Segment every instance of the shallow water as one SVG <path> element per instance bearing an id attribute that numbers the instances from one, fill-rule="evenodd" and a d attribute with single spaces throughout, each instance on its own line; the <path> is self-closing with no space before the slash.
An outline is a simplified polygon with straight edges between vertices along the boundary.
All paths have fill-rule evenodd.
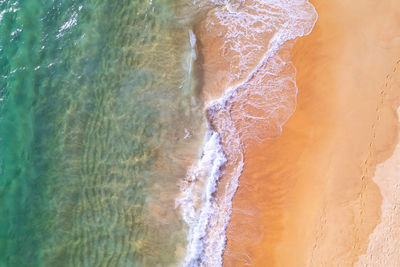
<path id="1" fill-rule="evenodd" d="M 198 141 L 203 135 L 203 115 L 192 73 L 193 65 L 193 49 L 190 42 L 189 20 L 176 13 L 181 3 L 163 0 L 141 1 L 134 0 L 112 1 L 76 1 L 12 0 L 0 2 L 0 97 L 0 157 L 1 161 L 0 194 L 0 266 L 165 266 L 179 262 L 186 246 L 186 229 L 174 204 L 180 178 L 185 175 L 186 167 L 197 154 Z"/>

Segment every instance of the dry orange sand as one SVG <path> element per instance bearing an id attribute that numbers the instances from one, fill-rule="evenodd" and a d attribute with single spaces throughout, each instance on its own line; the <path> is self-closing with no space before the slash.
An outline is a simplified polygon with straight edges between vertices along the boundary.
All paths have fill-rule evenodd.
<path id="1" fill-rule="evenodd" d="M 381 221 L 370 236 L 367 252 L 359 257 L 359 261 L 354 266 L 400 266 L 400 196 L 400 142 L 396 148 L 392 156 L 387 160 L 377 166 L 373 180 L 379 187 L 383 196 L 381 211 Z M 400 107 L 397 112 L 400 116 Z"/>
<path id="2" fill-rule="evenodd" d="M 386 160 L 392 155 L 398 140 L 398 120 L 396 110 L 399 103 L 400 85 L 399 81 L 400 63 L 400 5 L 398 0 L 355 0 L 351 1 L 333 0 L 311 0 L 319 15 L 319 19 L 311 35 L 298 40 L 293 52 L 293 60 L 297 69 L 298 103 L 296 112 L 285 125 L 281 137 L 249 148 L 245 152 L 245 168 L 240 180 L 240 186 L 234 198 L 231 221 L 227 231 L 227 245 L 224 255 L 224 266 L 351 266 L 359 260 L 359 256 L 368 252 L 369 256 L 363 256 L 358 263 L 362 266 L 369 264 L 379 266 L 375 263 L 381 255 L 370 256 L 380 238 L 372 238 L 373 231 L 381 221 L 382 194 L 378 186 L 373 180 L 377 164 Z M 394 164 L 385 164 L 383 168 L 394 168 Z M 370 234 L 372 247 L 367 251 Z M 391 171 L 381 171 L 381 176 Z"/>

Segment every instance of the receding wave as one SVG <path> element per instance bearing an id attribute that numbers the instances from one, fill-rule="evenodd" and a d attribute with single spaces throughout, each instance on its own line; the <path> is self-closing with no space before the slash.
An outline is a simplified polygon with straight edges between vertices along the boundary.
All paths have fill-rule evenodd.
<path id="1" fill-rule="evenodd" d="M 244 166 L 244 149 L 249 145 L 280 136 L 282 126 L 295 110 L 297 91 L 295 79 L 295 68 L 290 59 L 290 51 L 296 38 L 310 34 L 318 16 L 313 6 L 307 0 L 266 0 L 236 1 L 213 2 L 215 5 L 199 25 L 196 33 L 202 46 L 204 82 L 203 92 L 207 100 L 206 113 L 208 128 L 199 160 L 189 170 L 181 185 L 181 195 L 175 203 L 180 206 L 183 218 L 189 227 L 188 242 L 186 256 L 182 264 L 186 266 L 221 266 L 226 239 L 225 234 L 231 212 L 232 200 L 238 186 L 238 181 Z"/>

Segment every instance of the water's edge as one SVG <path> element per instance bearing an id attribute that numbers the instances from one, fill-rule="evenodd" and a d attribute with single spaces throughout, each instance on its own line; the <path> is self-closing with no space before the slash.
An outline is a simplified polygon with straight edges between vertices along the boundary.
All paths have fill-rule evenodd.
<path id="1" fill-rule="evenodd" d="M 207 103 L 205 111 L 208 122 L 208 128 L 203 144 L 201 156 L 196 164 L 191 167 L 182 183 L 182 196 L 177 199 L 177 205 L 181 207 L 183 218 L 189 226 L 188 244 L 185 258 L 182 264 L 184 266 L 222 266 L 222 257 L 226 243 L 226 232 L 232 210 L 232 200 L 239 185 L 239 181 L 244 165 L 244 151 L 246 144 L 241 131 L 236 128 L 237 119 L 231 117 L 232 103 L 237 102 L 237 97 L 246 93 L 238 93 L 251 82 L 277 53 L 282 46 L 289 41 L 310 34 L 317 20 L 317 14 L 314 8 L 307 2 L 311 7 L 313 14 L 309 15 L 314 18 L 311 24 L 299 31 L 292 31 L 284 26 L 275 32 L 268 45 L 267 51 L 261 58 L 255 68 L 251 70 L 246 78 L 239 83 L 225 89 L 222 96 Z M 218 194 L 219 181 L 222 175 L 228 175 L 223 171 L 229 171 L 229 182 L 225 183 L 224 195 Z M 278 126 L 280 132 L 283 125 L 294 111 L 294 109 Z M 297 87 L 294 80 L 295 91 L 297 95 Z M 225 10 L 232 12 L 228 5 Z M 289 20 L 294 24 L 295 19 Z M 290 61 L 283 64 L 291 64 Z M 201 192 L 195 192 L 201 188 Z"/>

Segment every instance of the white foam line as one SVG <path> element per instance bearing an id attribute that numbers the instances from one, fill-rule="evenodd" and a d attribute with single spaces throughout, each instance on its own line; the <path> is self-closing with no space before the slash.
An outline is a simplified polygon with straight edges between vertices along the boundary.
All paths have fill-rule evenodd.
<path id="1" fill-rule="evenodd" d="M 205 244 L 203 241 L 207 234 L 207 228 L 209 219 L 213 212 L 213 194 L 216 190 L 218 180 L 221 174 L 220 169 L 227 160 L 222 151 L 218 134 L 212 130 L 208 130 L 205 140 L 203 150 L 203 154 L 194 169 L 189 175 L 194 181 L 199 181 L 204 170 L 207 170 L 207 178 L 204 190 L 200 200 L 202 204 L 200 211 L 196 211 L 196 207 L 193 204 L 193 196 L 195 196 L 194 188 L 196 184 L 192 182 L 187 191 L 186 189 L 183 198 L 179 199 L 179 205 L 186 204 L 184 208 L 184 219 L 190 227 L 188 238 L 187 252 L 184 266 L 195 266 L 205 248 Z"/>

